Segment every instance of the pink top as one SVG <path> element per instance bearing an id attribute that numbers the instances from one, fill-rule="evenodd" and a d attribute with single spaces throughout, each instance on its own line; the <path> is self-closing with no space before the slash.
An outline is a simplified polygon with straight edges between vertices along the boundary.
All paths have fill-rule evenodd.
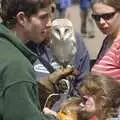
<path id="1" fill-rule="evenodd" d="M 95 114 L 94 116 L 93 116 L 88 120 L 97 120 L 97 118 Z"/>
<path id="2" fill-rule="evenodd" d="M 95 72 L 107 75 L 108 76 L 112 77 L 118 80 L 120 80 L 120 37 L 117 37 L 114 41 L 110 48 L 106 50 L 104 56 L 100 59 L 98 59 L 98 60 L 93 67 L 91 71 L 94 72 Z"/>

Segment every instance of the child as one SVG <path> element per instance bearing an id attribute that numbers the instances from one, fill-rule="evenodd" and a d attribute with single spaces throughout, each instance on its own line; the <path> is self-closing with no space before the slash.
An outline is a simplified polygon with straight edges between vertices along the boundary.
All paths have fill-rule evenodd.
<path id="1" fill-rule="evenodd" d="M 92 119 L 90 119 L 94 117 L 95 118 L 95 117 L 92 112 L 82 111 L 82 107 L 80 105 L 81 101 L 82 102 L 80 97 L 74 97 L 70 98 L 65 102 L 62 104 L 60 109 L 58 113 L 58 119 L 61 120 L 94 120 Z M 95 120 L 97 119 L 94 119 Z"/>
<path id="2" fill-rule="evenodd" d="M 64 102 L 61 106 L 59 111 L 58 114 L 56 112 L 56 117 L 60 120 L 105 120 L 120 119 L 120 118 L 118 118 L 120 115 L 120 84 L 108 77 L 100 74 L 90 73 L 89 73 L 80 84 L 79 87 L 81 97 L 76 97 L 70 98 Z"/>
<path id="3" fill-rule="evenodd" d="M 120 84 L 115 81 L 112 79 L 103 75 L 91 73 L 87 75 L 84 80 L 80 83 L 79 87 L 81 96 L 83 100 L 80 105 L 81 105 L 83 111 L 86 111 L 95 113 L 98 119 L 99 120 L 104 120 L 114 118 L 119 116 L 120 100 Z"/>
<path id="4" fill-rule="evenodd" d="M 57 113 L 53 111 L 48 108 L 44 108 L 44 110 L 43 110 L 45 114 L 51 114 L 57 118 L 59 120 L 97 120 L 95 115 L 91 112 L 83 111 L 81 105 L 80 105 L 82 101 L 83 100 L 79 97 L 72 97 L 68 99 L 63 103 L 62 104 L 58 113 Z"/>

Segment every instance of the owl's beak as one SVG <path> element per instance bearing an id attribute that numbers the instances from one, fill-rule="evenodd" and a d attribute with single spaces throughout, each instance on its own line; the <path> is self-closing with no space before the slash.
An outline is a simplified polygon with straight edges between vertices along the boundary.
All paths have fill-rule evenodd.
<path id="1" fill-rule="evenodd" d="M 64 39 L 62 35 L 60 38 L 60 40 L 62 40 L 63 42 Z"/>

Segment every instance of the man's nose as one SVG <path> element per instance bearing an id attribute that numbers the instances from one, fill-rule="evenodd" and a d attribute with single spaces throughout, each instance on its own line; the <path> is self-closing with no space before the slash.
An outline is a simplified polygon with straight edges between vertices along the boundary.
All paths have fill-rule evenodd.
<path id="1" fill-rule="evenodd" d="M 46 25 L 47 27 L 51 27 L 52 25 L 52 18 L 50 16 Z"/>

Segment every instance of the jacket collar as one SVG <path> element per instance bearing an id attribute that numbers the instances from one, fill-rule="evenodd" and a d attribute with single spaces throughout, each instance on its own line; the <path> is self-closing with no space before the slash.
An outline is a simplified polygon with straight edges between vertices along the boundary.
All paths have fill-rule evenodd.
<path id="1" fill-rule="evenodd" d="M 14 32 L 13 32 L 7 28 L 7 27 L 2 24 L 0 24 L 0 37 L 3 37 L 4 38 L 12 44 L 24 54 L 24 56 L 26 56 L 32 64 L 34 63 L 37 58 L 37 55 L 34 53 L 28 48 L 27 47 L 20 39 L 17 35 L 16 37 L 16 33 L 15 35 Z"/>

